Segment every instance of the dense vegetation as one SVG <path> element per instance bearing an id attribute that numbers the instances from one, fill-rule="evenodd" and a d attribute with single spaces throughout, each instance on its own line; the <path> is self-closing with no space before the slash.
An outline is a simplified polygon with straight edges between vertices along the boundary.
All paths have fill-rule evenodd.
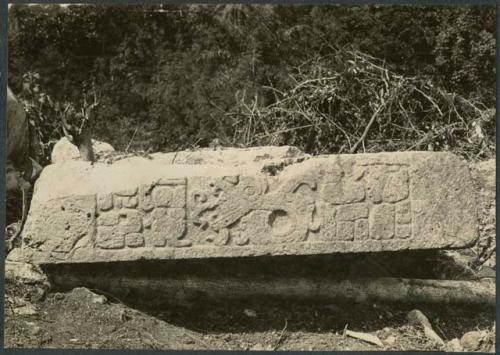
<path id="1" fill-rule="evenodd" d="M 219 5 L 107 6 L 71 6 L 63 8 L 53 5 L 35 6 L 15 5 L 9 9 L 9 85 L 26 103 L 34 129 L 38 148 L 37 155 L 47 158 L 51 144 L 63 134 L 58 124 L 61 115 L 86 109 L 92 97 L 98 102 L 91 121 L 95 138 L 109 142 L 118 149 L 163 151 L 208 146 L 215 141 L 228 146 L 247 146 L 265 144 L 294 144 L 311 153 L 399 150 L 451 150 L 472 159 L 492 157 L 494 153 L 495 115 L 495 7 L 279 6 Z"/>

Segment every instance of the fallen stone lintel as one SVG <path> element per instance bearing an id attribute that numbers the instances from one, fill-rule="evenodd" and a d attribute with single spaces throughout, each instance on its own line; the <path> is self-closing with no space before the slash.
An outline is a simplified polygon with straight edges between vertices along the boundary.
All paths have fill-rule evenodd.
<path id="1" fill-rule="evenodd" d="M 471 305 L 483 307 L 496 307 L 495 283 L 451 280 L 436 280 L 393 278 L 364 278 L 345 280 L 339 280 L 327 278 L 316 279 L 303 277 L 296 278 L 260 277 L 247 278 L 235 277 L 201 277 L 190 275 L 179 277 L 168 277 L 162 278 L 117 276 L 109 277 L 95 274 L 89 275 L 80 275 L 69 273 L 52 273 L 52 282 L 59 287 L 68 288 L 84 285 L 108 291 L 118 295 L 131 291 L 141 294 L 162 294 L 162 299 L 181 304 L 188 299 L 196 299 L 199 303 L 208 300 L 223 302 L 230 300 L 243 300 L 257 297 L 302 300 L 314 299 L 363 302 L 388 302 L 454 304 Z"/>
<path id="2" fill-rule="evenodd" d="M 22 258 L 39 264 L 56 263 L 123 261 L 145 259 L 172 259 L 274 255 L 295 255 L 451 248 L 467 247 L 477 239 L 477 221 L 475 196 L 468 167 L 461 159 L 449 153 L 406 152 L 395 153 L 319 156 L 285 166 L 274 177 L 266 174 L 263 161 L 256 159 L 239 165 L 223 164 L 166 164 L 160 155 L 152 159 L 134 157 L 108 164 L 71 161 L 46 167 L 37 183 L 30 213 L 23 234 Z"/>

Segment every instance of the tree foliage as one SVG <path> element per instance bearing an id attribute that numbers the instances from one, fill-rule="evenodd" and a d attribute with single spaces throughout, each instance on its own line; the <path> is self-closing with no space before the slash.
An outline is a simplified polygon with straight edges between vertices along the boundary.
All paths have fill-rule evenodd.
<path id="1" fill-rule="evenodd" d="M 29 99 L 21 90 L 27 73 L 37 73 L 39 87 L 53 102 L 71 103 L 77 108 L 92 86 L 99 91 L 101 99 L 92 119 L 94 137 L 109 142 L 117 148 L 150 151 L 183 149 L 196 146 L 208 146 L 215 137 L 226 145 L 281 144 L 298 144 L 309 152 L 324 153 L 348 151 L 360 136 L 374 112 L 374 106 L 401 85 L 391 102 L 404 103 L 403 109 L 382 112 L 362 143 L 368 151 L 404 149 L 427 149 L 431 142 L 435 149 L 453 149 L 467 155 L 486 156 L 490 154 L 494 123 L 491 113 L 495 100 L 495 7 L 301 6 L 199 5 L 112 6 L 97 5 L 60 7 L 53 5 L 15 5 L 9 9 L 9 84 L 23 99 Z M 367 53 L 370 64 L 380 66 L 389 76 L 389 91 L 379 92 L 386 84 L 369 76 L 379 75 L 347 53 Z M 248 127 L 249 112 L 267 114 L 259 129 Z M 474 121 L 489 140 L 480 144 L 469 137 L 475 129 Z M 306 116 L 288 116 L 283 112 L 298 103 Z M 296 88 L 299 83 L 327 76 L 330 70 L 335 78 Z M 52 128 L 41 140 L 45 145 L 62 132 Z M 51 128 L 58 115 L 45 112 Z M 418 132 L 405 132 L 411 123 L 418 126 Z M 314 128 L 297 128 L 315 121 Z M 414 146 L 424 135 L 432 138 Z M 452 122 L 469 131 L 457 131 Z M 414 89 L 422 90 L 432 101 Z M 447 132 L 434 131 L 446 126 Z M 322 120 L 332 123 L 327 128 L 324 124 Z M 275 134 L 288 129 L 288 134 Z M 470 105 L 480 109 L 479 115 Z M 355 60 L 353 67 L 346 60 Z"/>

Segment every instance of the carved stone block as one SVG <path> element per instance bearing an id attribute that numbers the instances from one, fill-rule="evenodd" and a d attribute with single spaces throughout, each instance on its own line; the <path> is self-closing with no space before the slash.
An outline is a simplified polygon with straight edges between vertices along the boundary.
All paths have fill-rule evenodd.
<path id="1" fill-rule="evenodd" d="M 410 238 L 411 234 L 411 225 L 407 224 L 405 225 L 396 225 L 395 228 L 395 234 L 396 238 L 403 239 L 405 239 Z"/>
<path id="2" fill-rule="evenodd" d="M 355 221 L 355 239 L 358 240 L 365 240 L 369 238 L 369 226 L 368 219 L 360 219 Z"/>
<path id="3" fill-rule="evenodd" d="M 383 193 L 383 198 L 384 202 L 392 203 L 396 202 L 401 201 L 407 198 L 409 193 L 409 181 L 408 174 L 406 168 L 394 173 L 388 173 L 384 186 Z"/>
<path id="4" fill-rule="evenodd" d="M 101 213 L 99 216 L 97 220 L 97 225 L 100 226 L 115 226 L 119 224 L 120 222 L 120 217 L 119 213 L 112 211 L 113 212 Z"/>
<path id="5" fill-rule="evenodd" d="M 371 237 L 376 240 L 383 239 L 391 239 L 394 237 L 395 219 L 395 209 L 393 205 L 389 204 L 381 204 L 373 206 L 370 216 L 370 227 Z"/>
<path id="6" fill-rule="evenodd" d="M 369 210 L 368 205 L 363 203 L 357 203 L 353 204 L 349 204 L 338 207 L 337 214 L 337 219 L 341 221 L 352 221 L 364 218 L 368 218 Z"/>
<path id="7" fill-rule="evenodd" d="M 120 221 L 118 227 L 119 230 L 123 231 L 124 234 L 131 233 L 136 233 L 141 232 L 142 228 L 142 216 L 139 211 L 133 210 L 121 210 L 119 213 L 119 217 Z"/>
<path id="8" fill-rule="evenodd" d="M 337 236 L 339 240 L 344 241 L 352 241 L 354 238 L 354 222 L 348 221 L 338 221 L 337 226 Z"/>
<path id="9" fill-rule="evenodd" d="M 125 235 L 125 242 L 128 247 L 135 248 L 144 246 L 144 238 L 142 234 L 140 233 L 131 233 Z"/>
<path id="10" fill-rule="evenodd" d="M 185 196 L 186 192 L 185 185 L 158 185 L 153 189 L 152 196 L 153 203 L 155 207 L 168 207 L 185 208 Z"/>
<path id="11" fill-rule="evenodd" d="M 153 186 L 149 186 L 145 185 L 147 186 L 141 186 L 139 190 L 139 206 L 143 211 L 148 212 L 154 209 L 155 206 L 153 201 L 152 192 L 154 185 Z"/>
<path id="12" fill-rule="evenodd" d="M 107 211 L 113 208 L 113 195 L 114 194 L 111 193 L 107 194 L 99 195 L 98 202 L 97 200 L 98 207 L 100 211 Z"/>
<path id="13" fill-rule="evenodd" d="M 162 247 L 167 245 L 171 246 L 175 246 L 177 241 L 184 235 L 185 229 L 185 210 L 181 208 L 167 208 L 159 207 L 154 210 L 151 217 L 152 221 L 151 229 L 152 231 L 153 244 L 158 247 Z"/>
<path id="14" fill-rule="evenodd" d="M 120 249 L 125 246 L 125 242 L 124 235 L 121 231 L 116 229 L 112 227 L 100 227 L 97 236 L 97 247 L 104 249 Z"/>
<path id="15" fill-rule="evenodd" d="M 153 159 L 135 157 L 121 160 L 111 165 L 98 163 L 91 166 L 84 162 L 69 162 L 47 167 L 38 181 L 24 233 L 22 252 L 25 258 L 40 263 L 77 262 L 101 262 L 122 260 L 230 257 L 262 255 L 305 254 L 464 247 L 474 242 L 477 235 L 475 197 L 468 168 L 461 159 L 446 153 L 415 152 L 322 156 L 287 165 L 275 176 L 269 176 L 264 168 L 265 160 L 236 164 L 204 165 L 203 161 L 210 153 L 204 152 L 194 165 L 167 165 L 160 154 Z M 52 184 L 56 177 L 61 184 Z"/>

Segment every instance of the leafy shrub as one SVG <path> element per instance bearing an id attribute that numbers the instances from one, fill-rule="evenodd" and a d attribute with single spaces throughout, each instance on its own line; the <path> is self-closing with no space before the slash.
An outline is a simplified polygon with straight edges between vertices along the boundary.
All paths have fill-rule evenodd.
<path id="1" fill-rule="evenodd" d="M 265 6 L 239 5 L 70 6 L 63 8 L 53 5 L 12 5 L 9 11 L 9 85 L 17 94 L 22 91 L 25 73 L 39 72 L 39 84 L 45 94 L 63 107 L 70 102 L 80 112 L 86 94 L 93 86 L 101 95 L 100 105 L 94 111 L 92 126 L 95 139 L 107 141 L 119 150 L 168 151 L 200 146 L 205 148 L 216 138 L 224 145 L 281 144 L 297 144 L 311 152 L 347 152 L 356 144 L 381 101 L 390 99 L 378 113 L 364 140 L 356 147 L 370 151 L 408 149 L 452 150 L 466 156 L 483 157 L 491 156 L 494 134 L 493 109 L 495 101 L 495 6 L 455 7 L 345 6 Z M 27 95 L 33 110 L 49 110 L 41 116 L 56 122 L 59 114 L 47 99 L 41 103 Z M 377 77 L 382 74 L 338 48 L 349 48 L 372 64 L 387 69 L 389 90 Z M 41 154 L 46 157 L 51 143 L 61 132 L 52 123 L 44 122 L 42 143 L 49 144 Z M 302 81 L 324 77 L 328 71 L 335 73 L 335 78 L 309 83 L 291 91 Z M 289 114 L 278 109 L 297 110 L 296 104 L 311 117 Z M 417 89 L 434 100 L 439 110 L 424 96 Z M 394 106 L 401 103 L 405 111 L 398 112 Z M 366 56 L 359 53 L 368 53 L 381 61 Z M 416 127 L 406 131 L 410 123 Z"/>
<path id="2" fill-rule="evenodd" d="M 75 103 L 69 102 L 60 102 L 53 99 L 45 91 L 40 83 L 40 74 L 29 72 L 24 75 L 23 90 L 19 96 L 25 107 L 30 128 L 31 145 L 30 150 L 30 155 L 42 165 L 50 164 L 52 148 L 59 139 L 65 135 L 61 122 L 64 120 L 67 122 L 77 126 L 82 126 L 89 123 L 91 111 L 97 104 L 97 93 L 94 87 L 86 91 L 80 102 Z"/>

